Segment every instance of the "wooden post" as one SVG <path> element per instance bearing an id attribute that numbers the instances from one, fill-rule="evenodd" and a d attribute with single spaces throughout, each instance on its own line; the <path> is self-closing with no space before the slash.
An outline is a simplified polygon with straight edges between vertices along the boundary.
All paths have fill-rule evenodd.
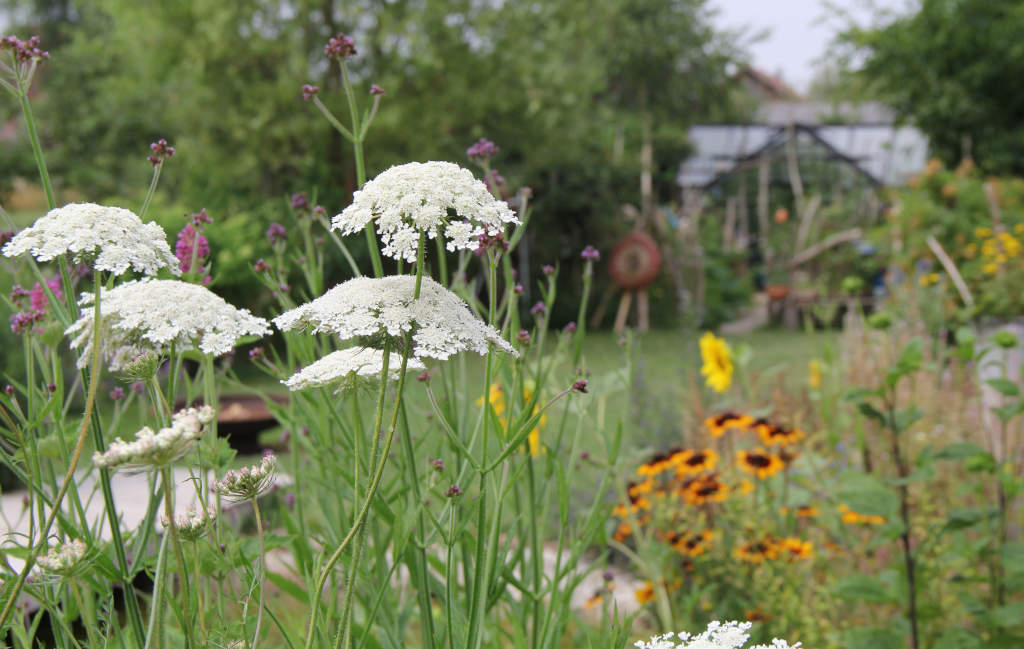
<path id="1" fill-rule="evenodd" d="M 648 293 L 646 287 L 637 291 L 638 303 L 638 332 L 645 332 L 649 330 L 650 323 L 649 318 L 649 310 Z"/>
<path id="2" fill-rule="evenodd" d="M 633 292 L 629 291 L 624 292 L 619 304 L 613 328 L 614 333 L 622 333 L 625 329 L 627 322 L 628 314 L 631 304 Z"/>

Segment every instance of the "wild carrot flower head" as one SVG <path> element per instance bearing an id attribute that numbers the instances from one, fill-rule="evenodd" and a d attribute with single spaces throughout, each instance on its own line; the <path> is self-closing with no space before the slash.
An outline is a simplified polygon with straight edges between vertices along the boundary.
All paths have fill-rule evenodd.
<path id="1" fill-rule="evenodd" d="M 432 161 L 424 163 L 414 162 L 392 167 L 379 175 L 354 194 L 352 204 L 332 219 L 332 229 L 342 230 L 345 235 L 363 230 L 373 220 L 384 245 L 382 254 L 412 263 L 416 261 L 419 236 L 422 231 L 428 238 L 445 237 L 448 251 L 476 249 L 480 234 L 500 234 L 506 224 L 520 222 L 506 203 L 495 199 L 484 184 L 469 171 L 453 163 Z"/>
<path id="2" fill-rule="evenodd" d="M 270 333 L 268 323 L 245 309 L 237 309 L 203 286 L 175 280 L 146 279 L 123 284 L 102 293 L 100 309 L 102 354 L 109 359 L 111 369 L 119 370 L 143 349 L 161 353 L 173 343 L 179 351 L 197 349 L 205 354 L 220 355 L 227 353 L 245 336 L 262 336 Z M 90 355 L 92 340 L 93 308 L 82 308 L 82 316 L 64 332 L 73 337 L 70 346 L 84 351 L 78 365 L 82 368 Z M 79 302 L 82 307 L 90 307 L 93 302 L 92 294 L 84 294 Z"/>
<path id="3" fill-rule="evenodd" d="M 213 485 L 213 490 L 217 493 L 232 501 L 238 502 L 259 497 L 273 486 L 276 475 L 278 464 L 276 455 L 269 453 L 263 457 L 260 464 L 236 470 L 228 471 L 224 478 Z"/>
<path id="4" fill-rule="evenodd" d="M 415 277 L 410 275 L 398 275 L 381 278 L 354 278 L 332 288 L 319 298 L 286 312 L 273 320 L 280 330 L 310 329 L 315 333 L 331 333 L 343 340 L 355 338 L 385 335 L 394 337 L 413 331 L 414 355 L 418 358 L 430 357 L 443 360 L 460 351 L 469 350 L 485 355 L 489 343 L 506 352 L 517 355 L 511 345 L 503 339 L 498 331 L 476 318 L 461 299 L 429 277 L 422 277 L 420 297 L 413 300 Z"/>
<path id="5" fill-rule="evenodd" d="M 162 267 L 169 267 L 172 273 L 178 274 L 177 260 L 171 253 L 164 230 L 154 222 L 143 224 L 137 215 L 125 209 L 88 203 L 73 203 L 49 211 L 31 226 L 23 230 L 4 246 L 3 254 L 8 257 L 18 256 L 29 253 L 38 261 L 47 261 L 67 252 L 75 263 L 88 263 L 93 268 L 119 275 L 131 268 L 140 273 L 154 276 Z"/>
<path id="6" fill-rule="evenodd" d="M 671 633 L 653 637 L 647 641 L 637 641 L 634 646 L 640 649 L 740 649 L 749 639 L 749 630 L 753 624 L 749 622 L 742 622 L 732 621 L 726 622 L 712 621 L 704 632 L 694 635 L 685 632 Z M 775 638 L 770 645 L 758 645 L 748 649 L 800 649 L 802 643 L 791 645 L 784 640 Z"/>
<path id="7" fill-rule="evenodd" d="M 202 537 L 208 532 L 216 518 L 216 510 L 209 506 L 205 509 L 190 509 L 185 515 L 174 515 L 173 524 L 181 539 L 187 541 L 195 541 Z M 161 522 L 164 528 L 169 528 L 172 522 L 167 516 L 161 516 Z"/>
<path id="8" fill-rule="evenodd" d="M 86 555 L 87 547 L 83 541 L 77 539 L 52 547 L 45 555 L 38 557 L 37 562 L 41 570 L 54 575 L 67 576 L 73 574 Z"/>
<path id="9" fill-rule="evenodd" d="M 93 457 L 94 464 L 103 468 L 136 471 L 162 468 L 179 459 L 190 452 L 207 425 L 214 420 L 215 412 L 209 405 L 198 408 L 188 408 L 174 414 L 170 426 L 156 431 L 149 427 L 145 427 L 138 431 L 135 441 L 126 442 L 120 438 L 115 439 L 104 453 L 96 452 Z"/>
<path id="10" fill-rule="evenodd" d="M 307 366 L 302 368 L 292 376 L 281 382 L 293 391 L 336 384 L 340 384 L 339 391 L 353 386 L 360 379 L 371 380 L 379 377 L 383 367 L 384 355 L 382 351 L 372 348 L 355 347 L 335 351 Z M 396 377 L 401 370 L 400 359 L 397 354 L 390 354 L 388 366 L 389 376 Z M 417 358 L 410 358 L 407 363 L 407 369 L 425 370 L 425 366 Z"/>

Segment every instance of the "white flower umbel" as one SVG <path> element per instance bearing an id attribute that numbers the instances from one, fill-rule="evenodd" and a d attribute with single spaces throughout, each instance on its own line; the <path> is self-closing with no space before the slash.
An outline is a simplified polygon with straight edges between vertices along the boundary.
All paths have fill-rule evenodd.
<path id="1" fill-rule="evenodd" d="M 126 442 L 120 438 L 115 439 L 104 453 L 96 452 L 93 457 L 94 464 L 100 467 L 114 470 L 123 469 L 138 471 L 148 469 L 158 469 L 166 466 L 182 457 L 190 451 L 206 426 L 214 420 L 215 410 L 207 405 L 199 408 L 189 408 L 178 412 L 173 415 L 170 427 L 155 432 L 149 427 L 145 427 L 138 431 L 135 442 Z"/>
<path id="2" fill-rule="evenodd" d="M 414 162 L 392 167 L 379 175 L 354 194 L 352 204 L 332 219 L 332 228 L 349 234 L 363 230 L 371 221 L 376 221 L 376 228 L 384 245 L 381 253 L 393 258 L 415 263 L 420 231 L 429 238 L 444 237 L 448 251 L 476 249 L 478 236 L 485 233 L 492 235 L 502 232 L 505 225 L 520 222 L 506 202 L 495 199 L 484 184 L 469 171 L 454 163 L 432 161 L 423 163 Z"/>
<path id="3" fill-rule="evenodd" d="M 640 649 L 740 649 L 749 638 L 749 630 L 752 626 L 750 622 L 740 622 L 734 621 L 724 622 L 712 621 L 704 632 L 694 635 L 685 632 L 677 633 L 669 633 L 653 637 L 647 641 L 637 641 L 634 646 Z M 802 642 L 791 645 L 782 639 L 774 639 L 771 645 L 757 645 L 748 649 L 800 649 Z"/>
<path id="4" fill-rule="evenodd" d="M 141 274 L 154 275 L 163 267 L 168 267 L 173 274 L 180 274 L 179 265 L 168 244 L 164 230 L 154 222 L 143 223 L 135 213 L 123 208 L 103 206 L 91 203 L 73 203 L 49 211 L 32 225 L 18 233 L 3 249 L 3 254 L 8 257 L 18 256 L 29 253 L 38 261 L 47 261 L 67 252 L 75 262 L 87 263 L 95 270 L 108 271 L 116 275 L 123 274 L 130 267 Z"/>
<path id="5" fill-rule="evenodd" d="M 341 383 L 339 391 L 352 386 L 359 377 L 368 380 L 378 378 L 383 367 L 384 355 L 380 349 L 356 347 L 335 351 L 307 366 L 302 368 L 289 378 L 282 381 L 290 390 L 295 391 Z M 396 354 L 389 354 L 388 375 L 396 378 L 401 369 L 400 360 Z M 422 362 L 412 357 L 407 363 L 407 370 L 421 370 L 426 368 Z"/>
<path id="6" fill-rule="evenodd" d="M 87 552 L 87 545 L 82 541 L 77 539 L 50 549 L 46 555 L 38 557 L 37 563 L 42 571 L 56 575 L 67 576 L 73 573 Z"/>
<path id="7" fill-rule="evenodd" d="M 132 355 L 125 350 L 140 351 L 146 349 L 162 352 L 173 343 L 179 351 L 198 349 L 205 354 L 220 355 L 229 352 L 244 335 L 262 336 L 271 333 L 267 321 L 252 315 L 247 309 L 237 309 L 203 286 L 175 280 L 145 279 L 137 282 L 129 282 L 101 293 L 101 330 L 102 352 L 109 361 L 111 369 L 117 370 L 126 365 Z M 70 346 L 75 349 L 84 348 L 78 363 L 83 368 L 91 352 L 93 308 L 83 308 L 81 317 L 67 329 L 66 334 L 73 337 Z M 93 305 L 93 295 L 84 293 L 79 303 L 83 307 Z"/>
<path id="8" fill-rule="evenodd" d="M 260 464 L 236 470 L 229 470 L 222 480 L 215 482 L 212 488 L 214 492 L 219 494 L 231 501 L 237 502 L 257 498 L 273 486 L 278 466 L 277 457 L 271 453 L 267 453 L 263 458 Z"/>
<path id="9" fill-rule="evenodd" d="M 482 355 L 487 353 L 488 342 L 513 355 L 518 355 L 510 344 L 501 337 L 498 331 L 476 318 L 459 297 L 430 278 L 423 276 L 419 298 L 413 299 L 416 277 L 409 275 L 396 275 L 382 278 L 354 278 L 336 286 L 317 299 L 286 312 L 274 319 L 274 323 L 283 331 L 308 328 L 317 333 L 333 333 L 343 340 L 364 336 L 388 335 L 397 336 L 409 331 L 413 331 L 414 355 L 419 358 L 429 357 L 443 360 L 463 350 L 472 350 Z"/>
<path id="10" fill-rule="evenodd" d="M 190 509 L 185 515 L 174 515 L 173 523 L 180 538 L 185 541 L 194 541 L 204 536 L 209 529 L 211 524 L 216 518 L 216 510 L 209 506 L 205 509 Z M 167 529 L 171 523 L 167 516 L 161 516 L 161 523 Z"/>

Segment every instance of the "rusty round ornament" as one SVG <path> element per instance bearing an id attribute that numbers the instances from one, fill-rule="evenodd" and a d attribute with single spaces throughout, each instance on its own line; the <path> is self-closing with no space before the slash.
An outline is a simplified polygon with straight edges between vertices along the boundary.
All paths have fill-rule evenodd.
<path id="1" fill-rule="evenodd" d="M 651 236 L 641 231 L 634 231 L 618 242 L 613 250 L 610 260 L 609 272 L 614 283 L 623 290 L 632 291 L 643 289 L 651 284 L 658 275 L 661 265 L 661 255 L 656 242 Z"/>

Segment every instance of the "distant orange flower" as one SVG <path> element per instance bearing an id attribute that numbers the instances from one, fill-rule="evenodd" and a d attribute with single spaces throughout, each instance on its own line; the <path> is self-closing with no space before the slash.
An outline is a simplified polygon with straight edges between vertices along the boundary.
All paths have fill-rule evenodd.
<path id="1" fill-rule="evenodd" d="M 839 504 L 838 508 L 841 514 L 841 518 L 842 522 L 850 524 L 863 524 L 880 525 L 885 523 L 885 518 L 877 515 L 870 515 L 862 514 L 852 510 L 844 504 Z"/>
<path id="2" fill-rule="evenodd" d="M 632 529 L 630 525 L 624 521 L 621 522 L 613 535 L 614 540 L 621 542 L 625 541 L 632 533 Z"/>
<path id="3" fill-rule="evenodd" d="M 760 426 L 757 430 L 758 435 L 762 442 L 767 445 L 774 445 L 787 446 L 791 444 L 795 444 L 805 438 L 806 434 L 801 430 L 797 428 L 787 428 L 783 426 L 774 425 L 768 426 Z"/>
<path id="4" fill-rule="evenodd" d="M 712 473 L 701 477 L 691 482 L 683 492 L 683 498 L 688 504 L 697 505 L 702 505 L 711 502 L 721 502 L 728 496 L 728 486 L 720 481 L 717 473 Z"/>
<path id="5" fill-rule="evenodd" d="M 731 412 L 724 412 L 704 420 L 704 424 L 708 429 L 712 437 L 721 437 L 727 430 L 734 429 L 747 429 L 755 420 L 748 415 L 744 415 Z"/>
<path id="6" fill-rule="evenodd" d="M 603 602 L 603 596 L 601 591 L 596 591 L 593 596 L 588 599 L 584 602 L 583 607 L 586 610 L 588 610 L 598 606 Z"/>
<path id="7" fill-rule="evenodd" d="M 778 559 L 779 553 L 779 547 L 771 537 L 765 537 L 764 539 L 745 543 L 736 547 L 734 551 L 734 556 L 739 560 L 751 563 L 758 564 L 768 560 Z"/>
<path id="8" fill-rule="evenodd" d="M 783 555 L 790 559 L 805 559 L 810 558 L 813 554 L 813 546 L 811 542 L 806 540 L 802 540 L 796 537 L 786 537 L 779 545 L 779 549 Z"/>
<path id="9" fill-rule="evenodd" d="M 759 479 L 764 479 L 773 475 L 783 469 L 784 465 L 781 459 L 776 455 L 769 453 L 762 448 L 758 448 L 751 451 L 739 451 L 737 454 L 737 464 L 746 472 L 755 476 Z"/>
<path id="10" fill-rule="evenodd" d="M 641 605 L 645 604 L 653 600 L 655 596 L 653 586 L 650 581 L 645 581 L 644 586 L 635 590 L 635 595 L 637 602 Z"/>
<path id="11" fill-rule="evenodd" d="M 692 473 L 698 473 L 713 470 L 718 460 L 718 455 L 713 449 L 705 449 L 703 450 L 686 450 L 682 455 L 677 467 L 677 475 L 681 476 Z"/>
<path id="12" fill-rule="evenodd" d="M 759 608 L 745 610 L 745 619 L 752 622 L 761 622 L 769 620 L 771 616 Z"/>

